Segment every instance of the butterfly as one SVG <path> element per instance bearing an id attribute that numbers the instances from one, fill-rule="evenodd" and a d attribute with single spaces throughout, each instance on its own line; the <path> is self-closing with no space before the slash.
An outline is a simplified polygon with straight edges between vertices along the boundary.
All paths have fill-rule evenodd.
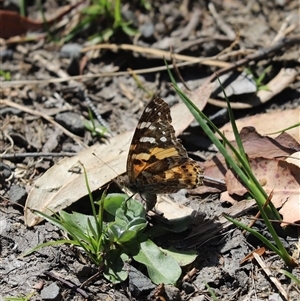
<path id="1" fill-rule="evenodd" d="M 127 160 L 127 170 L 126 175 L 122 177 L 121 182 L 134 193 L 138 193 L 142 195 L 149 196 L 160 194 L 174 193 L 184 188 L 192 189 L 203 184 L 203 171 L 197 162 L 189 158 L 186 150 L 176 137 L 174 128 L 171 124 L 172 120 L 169 106 L 164 100 L 159 97 L 155 97 L 146 107 L 139 121 L 132 139 Z"/>

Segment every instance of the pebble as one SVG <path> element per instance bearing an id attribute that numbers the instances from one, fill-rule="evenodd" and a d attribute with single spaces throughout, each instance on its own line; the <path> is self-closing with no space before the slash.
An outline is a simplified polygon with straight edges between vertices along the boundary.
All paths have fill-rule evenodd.
<path id="1" fill-rule="evenodd" d="M 14 202 L 24 205 L 26 200 L 27 194 L 26 190 L 22 187 L 18 185 L 14 184 L 13 184 L 10 189 L 9 192 L 9 199 Z"/>
<path id="2" fill-rule="evenodd" d="M 76 43 L 71 43 L 63 45 L 60 51 L 60 56 L 63 57 L 68 58 L 72 58 L 76 57 L 78 58 L 80 57 L 80 53 L 82 48 L 82 46 Z"/>
<path id="3" fill-rule="evenodd" d="M 164 285 L 165 293 L 167 297 L 167 300 L 179 301 L 182 300 L 180 296 L 180 290 L 174 286 L 172 285 Z"/>
<path id="4" fill-rule="evenodd" d="M 62 125 L 71 132 L 75 134 L 79 134 L 83 133 L 85 129 L 82 116 L 76 113 L 70 112 L 62 112 L 64 113 L 60 113 L 55 116 L 55 120 Z"/>
<path id="5" fill-rule="evenodd" d="M 11 175 L 12 174 L 10 166 L 4 163 L 0 162 L 0 177 L 3 179 L 8 179 Z"/>
<path id="6" fill-rule="evenodd" d="M 149 294 L 149 292 L 155 288 L 155 286 L 148 277 L 147 277 L 135 268 L 131 266 L 130 265 L 129 276 L 129 289 L 133 297 L 145 296 Z"/>
<path id="7" fill-rule="evenodd" d="M 54 282 L 48 286 L 42 289 L 41 294 L 40 293 L 42 300 L 48 300 L 57 301 L 61 300 L 62 296 L 61 298 L 60 290 L 59 286 Z"/>
<path id="8" fill-rule="evenodd" d="M 9 114 L 19 116 L 22 114 L 22 111 L 16 108 L 9 107 L 5 107 L 1 109 L 0 110 L 0 116 L 5 116 L 3 115 Z"/>
<path id="9" fill-rule="evenodd" d="M 139 30 L 143 37 L 148 38 L 152 36 L 154 34 L 155 28 L 152 22 L 146 22 L 146 23 L 140 26 L 139 29 Z"/>
<path id="10" fill-rule="evenodd" d="M 2 49 L 4 50 L 0 50 L 0 55 L 1 61 L 10 60 L 14 59 L 13 58 L 14 51 L 11 49 Z"/>

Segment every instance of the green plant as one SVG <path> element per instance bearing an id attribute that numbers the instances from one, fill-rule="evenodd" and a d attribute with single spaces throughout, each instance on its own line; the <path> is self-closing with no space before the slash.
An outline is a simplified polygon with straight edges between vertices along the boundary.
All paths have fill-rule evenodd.
<path id="1" fill-rule="evenodd" d="M 267 67 L 266 67 L 260 75 L 257 75 L 257 74 L 253 67 L 249 67 L 245 69 L 245 72 L 250 75 L 252 75 L 256 85 L 258 91 L 259 90 L 269 90 L 268 86 L 263 84 L 263 82 L 267 74 L 271 71 L 272 67 L 271 65 Z"/>
<path id="2" fill-rule="evenodd" d="M 9 81 L 10 79 L 11 81 L 11 77 L 10 72 L 6 72 L 0 69 L 0 77 L 1 75 L 4 79 L 5 80 Z"/>
<path id="3" fill-rule="evenodd" d="M 211 287 L 206 283 L 205 284 L 205 285 L 209 292 L 213 301 L 218 301 L 218 298 L 217 298 L 215 293 Z"/>
<path id="4" fill-rule="evenodd" d="M 233 114 L 228 98 L 226 98 L 230 120 L 231 122 L 237 144 L 237 150 L 218 129 L 178 87 L 176 82 L 169 68 L 168 69 L 169 75 L 172 81 L 174 88 L 183 101 L 187 106 L 206 134 L 217 147 L 224 157 L 228 165 L 236 174 L 248 190 L 249 196 L 255 200 L 257 205 L 266 225 L 276 244 L 273 244 L 266 238 L 258 232 L 235 220 L 226 215 L 225 217 L 236 225 L 248 231 L 262 241 L 266 246 L 277 254 L 290 266 L 295 266 L 296 264 L 293 258 L 290 256 L 280 240 L 270 220 L 271 218 L 280 221 L 281 217 L 271 202 L 267 203 L 268 196 L 259 182 L 252 173 L 249 162 L 238 133 Z M 216 136 L 215 132 L 223 139 L 223 145 Z"/>
<path id="5" fill-rule="evenodd" d="M 3 298 L 7 301 L 29 301 L 31 297 L 36 293 L 34 291 L 25 296 L 14 297 L 12 296 L 5 297 Z"/>
<path id="6" fill-rule="evenodd" d="M 99 202 L 94 203 L 89 186 L 86 173 L 85 174 L 86 184 L 88 189 L 93 216 L 88 216 L 75 212 L 70 214 L 63 211 L 52 217 L 36 210 L 37 214 L 63 230 L 67 233 L 67 238 L 62 240 L 47 242 L 37 246 L 25 254 L 26 256 L 40 248 L 46 246 L 64 244 L 70 244 L 81 248 L 93 263 L 97 265 L 99 269 L 108 280 L 114 283 L 124 281 L 128 275 L 128 269 L 125 263 L 132 259 L 146 266 L 150 278 L 155 284 L 164 283 L 175 284 L 181 275 L 181 269 L 178 262 L 185 265 L 194 261 L 197 255 L 196 252 L 176 252 L 173 250 L 165 250 L 160 248 L 153 242 L 149 238 L 145 230 L 147 225 L 146 216 L 146 212 L 142 204 L 124 194 L 103 194 Z M 97 211 L 96 205 L 99 207 Z"/>
<path id="7" fill-rule="evenodd" d="M 106 128 L 98 123 L 94 118 L 92 113 L 90 109 L 88 107 L 88 110 L 89 120 L 84 120 L 84 125 L 87 130 L 90 131 L 93 137 L 98 136 L 103 138 L 108 131 L 107 128 Z"/>
<path id="8" fill-rule="evenodd" d="M 131 22 L 127 22 L 123 20 L 121 13 L 121 0 L 94 0 L 92 5 L 83 10 L 83 18 L 80 23 L 76 26 L 65 40 L 68 41 L 80 32 L 89 28 L 95 27 L 95 25 L 100 24 L 102 28 L 100 32 L 93 34 L 90 38 L 94 44 L 108 41 L 116 32 L 120 30 L 129 36 L 135 35 L 138 31 L 131 27 Z"/>

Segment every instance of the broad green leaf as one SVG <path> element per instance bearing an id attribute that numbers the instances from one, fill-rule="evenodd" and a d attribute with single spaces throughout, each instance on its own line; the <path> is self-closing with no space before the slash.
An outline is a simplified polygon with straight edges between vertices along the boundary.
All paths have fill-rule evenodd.
<path id="1" fill-rule="evenodd" d="M 132 257 L 140 263 L 144 264 L 147 268 L 148 274 L 151 280 L 156 284 L 162 283 L 169 284 L 175 284 L 179 278 L 181 274 L 181 268 L 173 257 L 164 252 L 155 245 L 151 240 L 147 240 L 140 243 L 140 248 L 138 254 Z"/>
<path id="2" fill-rule="evenodd" d="M 66 224 L 68 224 L 68 228 L 71 227 L 75 230 L 75 229 L 79 230 L 85 234 L 91 233 L 89 231 L 89 222 L 95 230 L 95 228 L 96 226 L 94 217 L 76 212 L 74 212 L 70 214 L 64 211 L 62 211 L 61 210 L 60 215 Z"/>
<path id="3" fill-rule="evenodd" d="M 174 248 L 169 248 L 171 249 L 161 249 L 164 253 L 168 254 L 174 258 L 181 267 L 192 263 L 196 258 L 198 254 L 198 252 L 194 250 L 178 250 Z"/>
<path id="4" fill-rule="evenodd" d="M 125 280 L 128 276 L 128 268 L 126 268 L 125 264 L 129 259 L 128 255 L 125 254 L 120 252 L 122 251 L 115 249 L 109 251 L 106 255 L 105 265 L 106 267 L 104 273 L 105 278 L 112 282 L 113 283 L 119 283 Z"/>
<path id="5" fill-rule="evenodd" d="M 104 210 L 113 215 L 114 216 L 116 215 L 116 211 L 120 208 L 122 204 L 128 197 L 126 194 L 113 193 L 108 195 L 105 198 L 103 206 L 104 206 Z"/>

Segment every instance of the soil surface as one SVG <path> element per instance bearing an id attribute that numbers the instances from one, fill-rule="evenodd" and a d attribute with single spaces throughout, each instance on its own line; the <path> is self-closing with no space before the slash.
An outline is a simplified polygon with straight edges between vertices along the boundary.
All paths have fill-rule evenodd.
<path id="1" fill-rule="evenodd" d="M 100 123 L 107 128 L 106 137 L 134 130 L 143 110 L 154 95 L 159 95 L 171 106 L 180 101 L 170 83 L 163 59 L 168 57 L 171 46 L 179 71 L 173 70 L 178 82 L 184 81 L 190 90 L 195 90 L 216 71 L 233 76 L 247 67 L 255 79 L 264 74 L 261 86 L 271 81 L 282 68 L 294 69 L 299 75 L 299 2 L 286 0 L 264 1 L 121 1 L 123 25 L 113 31 L 113 17 L 104 14 L 71 36 L 72 31 L 83 17 L 82 13 L 93 1 L 59 1 L 51 0 L 41 3 L 46 20 L 56 20 L 44 26 L 38 1 L 27 1 L 26 15 L 32 22 L 27 24 L 6 18 L 7 28 L 18 31 L 2 35 L 1 46 L 1 105 L 0 110 L 1 130 L 0 193 L 1 197 L 0 224 L 0 298 L 30 296 L 29 300 L 213 300 L 212 290 L 218 300 L 300 300 L 300 290 L 291 279 L 283 274 L 281 269 L 289 271 L 300 279 L 300 267 L 291 269 L 274 253 L 267 250 L 263 257 L 283 292 L 274 284 L 274 280 L 254 259 L 240 263 L 248 254 L 263 245 L 260 241 L 234 227 L 228 227 L 206 239 L 204 234 L 194 236 L 191 245 L 188 240 L 182 245 L 183 239 L 196 232 L 193 226 L 183 234 L 171 238 L 170 245 L 196 249 L 199 255 L 193 264 L 183 269 L 182 277 L 176 286 L 169 285 L 159 286 L 152 284 L 145 271 L 141 274 L 138 266 L 129 266 L 129 278 L 121 284 L 113 285 L 101 275 L 90 279 L 99 270 L 75 248 L 65 245 L 43 248 L 27 257 L 19 256 L 40 243 L 63 238 L 62 232 L 46 221 L 31 228 L 25 226 L 23 209 L 27 197 L 36 180 L 60 160 L 96 143 L 104 143 L 106 139 L 85 129 L 83 119 L 89 120 L 89 108 Z M 232 91 L 230 95 L 236 118 L 278 110 L 300 107 L 300 87 L 298 74 L 295 80 L 270 99 L 260 103 L 251 102 L 251 95 L 256 94 L 244 82 L 237 85 L 243 92 Z M 173 200 L 204 215 L 198 229 L 228 209 L 230 205 L 219 202 L 219 194 L 189 195 L 182 193 Z M 191 158 L 203 162 L 212 157 L 217 151 L 195 122 L 180 137 Z M 225 100 L 217 96 L 207 102 L 204 112 L 219 128 L 228 121 Z M 299 228 L 291 227 L 286 231 L 280 231 L 281 238 L 290 255 L 299 260 Z M 0 3 L 1 10 L 19 12 L 18 1 L 4 1 Z M 247 217 L 253 217 L 258 211 L 252 207 L 242 215 L 241 221 L 248 223 Z M 253 227 L 272 240 L 262 222 L 256 222 Z M 110 29 L 112 33 L 108 40 L 100 41 Z M 57 18 L 65 7 L 70 8 L 61 18 Z M 83 210 L 80 201 L 72 210 Z M 202 64 L 191 61 L 202 58 Z M 156 243 L 166 244 L 164 239 Z M 129 35 L 129 26 L 133 35 Z"/>

